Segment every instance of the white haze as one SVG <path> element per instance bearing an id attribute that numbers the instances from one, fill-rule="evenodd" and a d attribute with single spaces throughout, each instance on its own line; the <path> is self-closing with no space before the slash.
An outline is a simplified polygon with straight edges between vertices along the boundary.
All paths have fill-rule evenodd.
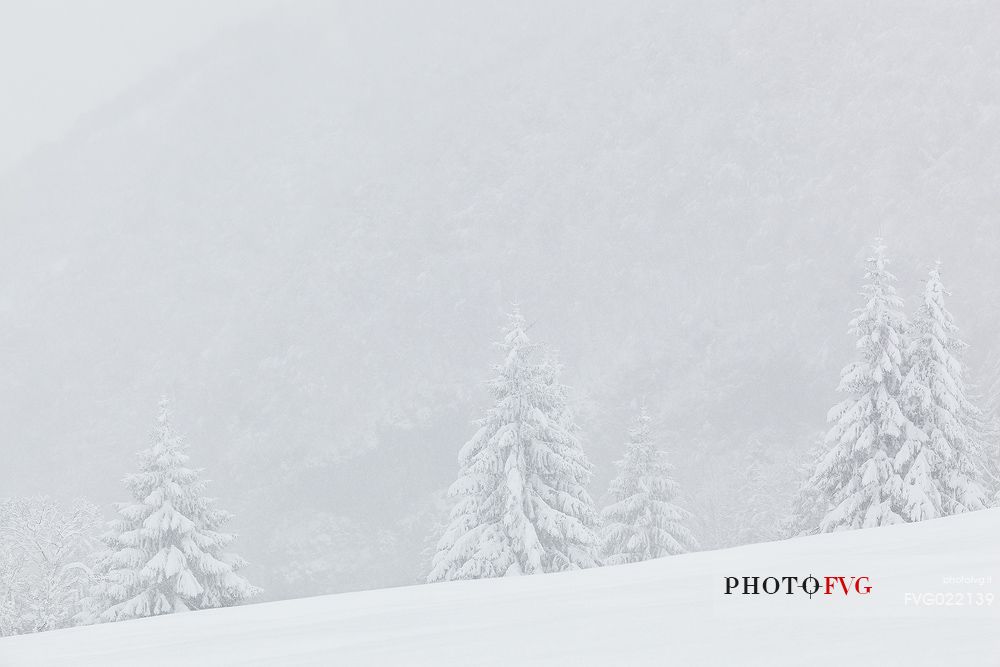
<path id="1" fill-rule="evenodd" d="M 160 394 L 174 396 L 177 422 L 224 507 L 233 511 L 248 575 L 270 599 L 411 583 L 426 573 L 425 550 L 462 446 L 489 400 L 483 383 L 497 354 L 492 345 L 513 299 L 533 323 L 532 336 L 558 347 L 597 475 L 591 491 L 601 496 L 638 403 L 644 398 L 678 469 L 677 479 L 700 520 L 697 537 L 708 547 L 735 543 L 731 518 L 711 502 L 741 474 L 735 458 L 757 445 L 776 466 L 805 460 L 834 402 L 838 373 L 855 351 L 846 326 L 859 301 L 864 259 L 873 237 L 883 235 L 911 306 L 928 268 L 939 258 L 975 379 L 984 381 L 1000 348 L 1000 220 L 1000 10 L 991 2 L 470 3 L 457 1 L 285 4 L 205 42 L 86 115 L 69 133 L 9 169 L 0 188 L 0 495 L 85 496 L 106 509 L 127 497 L 120 481 L 148 440 Z M 792 479 L 780 479 L 775 499 L 792 492 Z"/>
<path id="2" fill-rule="evenodd" d="M 0 139 L 0 172 L 5 172 L 43 143 L 57 141 L 81 116 L 113 98 L 156 68 L 174 61 L 221 28 L 258 14 L 265 7 L 276 3 L 265 0 L 172 0 L 166 3 L 147 0 L 35 0 L 29 2 L 7 1 L 0 3 Z"/>

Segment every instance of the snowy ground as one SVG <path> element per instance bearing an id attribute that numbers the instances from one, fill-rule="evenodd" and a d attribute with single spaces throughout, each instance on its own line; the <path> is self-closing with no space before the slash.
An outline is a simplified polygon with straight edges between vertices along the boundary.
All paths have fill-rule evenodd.
<path id="1" fill-rule="evenodd" d="M 55 665 L 424 665 L 812 665 L 1000 665 L 1000 509 L 917 524 L 806 538 L 689 555 L 629 566 L 516 579 L 450 583 L 344 594 L 96 626 L 0 640 L 0 665 L 7 667 Z M 874 590 L 867 596 L 723 596 L 724 576 L 806 576 L 869 576 Z M 909 594 L 941 594 L 924 602 L 968 601 L 993 595 L 993 605 L 917 605 Z M 952 583 L 952 577 L 983 578 L 982 583 Z"/>

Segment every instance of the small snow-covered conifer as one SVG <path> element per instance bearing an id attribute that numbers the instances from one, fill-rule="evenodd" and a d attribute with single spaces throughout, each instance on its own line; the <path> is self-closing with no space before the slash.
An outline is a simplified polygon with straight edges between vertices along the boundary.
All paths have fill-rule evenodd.
<path id="1" fill-rule="evenodd" d="M 219 530 L 230 518 L 229 513 L 213 507 L 213 500 L 204 496 L 206 482 L 199 479 L 199 471 L 188 467 L 187 447 L 171 427 L 169 405 L 162 400 L 151 447 L 139 454 L 140 471 L 126 476 L 125 483 L 134 500 L 118 505 L 119 515 L 102 539 L 108 548 L 99 565 L 99 581 L 90 601 L 92 620 L 112 621 L 239 604 L 259 592 L 237 573 L 247 563 L 239 557 L 224 551 L 236 538 Z"/>
<path id="2" fill-rule="evenodd" d="M 649 414 L 643 406 L 632 428 L 623 459 L 616 464 L 618 471 L 609 488 L 610 503 L 602 512 L 602 536 L 604 563 L 608 565 L 631 563 L 685 552 L 696 548 L 696 541 L 687 526 L 688 513 L 675 503 L 678 489 L 672 477 L 666 453 L 657 449 L 651 434 Z"/>
<path id="3" fill-rule="evenodd" d="M 428 581 L 497 577 L 591 567 L 597 565 L 595 531 L 597 520 L 592 500 L 586 488 L 592 473 L 567 404 L 566 388 L 558 382 L 560 366 L 528 339 L 526 322 L 515 305 L 501 344 L 502 361 L 495 365 L 490 387 L 495 403 L 480 422 L 478 431 L 459 452 L 460 474 L 448 492 L 455 503 L 438 545 Z"/>
<path id="4" fill-rule="evenodd" d="M 738 490 L 739 504 L 735 512 L 737 544 L 747 544 L 776 540 L 782 538 L 781 523 L 787 513 L 788 504 L 791 500 L 791 494 L 785 492 L 784 480 L 778 473 L 779 463 L 771 453 L 762 440 L 757 437 L 751 437 L 744 459 L 745 463 L 735 482 Z"/>
<path id="5" fill-rule="evenodd" d="M 797 468 L 798 483 L 791 504 L 789 513 L 782 526 L 781 533 L 786 538 L 815 534 L 819 529 L 821 521 L 830 509 L 827 498 L 815 485 L 811 478 L 825 452 L 823 436 L 808 450 L 805 461 Z"/>

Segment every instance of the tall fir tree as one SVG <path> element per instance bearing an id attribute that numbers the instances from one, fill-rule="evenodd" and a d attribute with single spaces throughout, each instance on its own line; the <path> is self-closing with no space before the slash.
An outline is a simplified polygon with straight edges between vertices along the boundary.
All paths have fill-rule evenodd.
<path id="1" fill-rule="evenodd" d="M 675 503 L 679 488 L 672 477 L 666 453 L 657 449 L 651 435 L 650 418 L 644 405 L 629 433 L 624 458 L 616 464 L 618 473 L 609 486 L 610 504 L 602 510 L 602 549 L 606 566 L 637 562 L 686 552 L 698 547 L 696 541 L 686 524 L 690 515 Z"/>
<path id="2" fill-rule="evenodd" d="M 593 475 L 568 408 L 565 387 L 559 383 L 559 365 L 528 339 L 526 323 L 515 305 L 501 344 L 503 360 L 495 366 L 490 387 L 495 403 L 480 422 L 478 431 L 459 452 L 460 475 L 448 492 L 455 502 L 446 528 L 439 542 L 428 581 L 484 578 L 548 572 L 596 566 L 596 512 L 586 487 Z"/>
<path id="3" fill-rule="evenodd" d="M 926 437 L 906 416 L 900 404 L 900 389 L 903 379 L 906 321 L 901 311 L 902 303 L 893 286 L 895 278 L 889 271 L 884 247 L 879 239 L 867 264 L 866 283 L 862 293 L 866 301 L 851 323 L 851 330 L 857 337 L 861 359 L 848 365 L 842 372 L 838 390 L 852 395 L 829 411 L 829 419 L 833 424 L 825 440 L 829 450 L 819 463 L 811 481 L 832 508 L 820 521 L 820 531 L 879 526 L 910 521 L 912 503 L 905 499 L 903 475 L 895 464 L 900 450 L 915 451 Z"/>
<path id="4" fill-rule="evenodd" d="M 204 496 L 206 484 L 200 477 L 199 471 L 188 467 L 187 446 L 171 427 L 169 404 L 162 399 L 151 448 L 139 453 L 140 471 L 124 478 L 134 502 L 118 504 L 118 518 L 110 523 L 110 529 L 102 538 L 107 548 L 99 566 L 98 579 L 90 604 L 92 620 L 113 621 L 240 604 L 260 592 L 237 572 L 247 564 L 241 557 L 223 551 L 236 539 L 234 535 L 219 531 L 231 518 L 231 514 L 213 507 L 214 500 Z"/>
<path id="5" fill-rule="evenodd" d="M 902 384 L 903 406 L 908 417 L 928 437 L 922 441 L 915 440 L 905 443 L 896 456 L 897 468 L 906 470 L 904 485 L 907 514 L 912 521 L 982 509 L 990 503 L 984 486 L 985 470 L 984 414 L 969 398 L 965 384 L 965 369 L 960 356 L 967 345 L 959 338 L 958 328 L 945 304 L 946 290 L 941 280 L 939 264 L 930 273 L 925 285 L 922 301 L 911 327 L 911 340 L 908 351 L 908 369 Z"/>

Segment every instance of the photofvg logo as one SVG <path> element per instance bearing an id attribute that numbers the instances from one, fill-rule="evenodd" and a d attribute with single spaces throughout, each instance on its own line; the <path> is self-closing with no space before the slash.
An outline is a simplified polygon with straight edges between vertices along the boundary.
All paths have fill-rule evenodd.
<path id="1" fill-rule="evenodd" d="M 814 595 L 821 594 L 827 596 L 867 595 L 872 592 L 869 576 L 830 576 L 818 577 L 811 575 L 802 578 L 791 576 L 774 577 L 746 576 L 742 577 L 730 576 L 725 577 L 725 595 L 756 595 L 781 595 L 807 594 L 811 600 Z"/>

